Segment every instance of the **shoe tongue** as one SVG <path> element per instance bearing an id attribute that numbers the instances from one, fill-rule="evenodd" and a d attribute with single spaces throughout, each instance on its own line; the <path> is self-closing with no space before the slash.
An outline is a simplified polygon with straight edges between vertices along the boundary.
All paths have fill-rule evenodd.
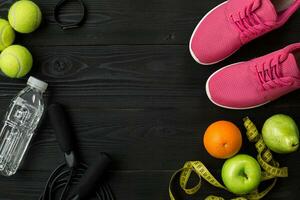
<path id="1" fill-rule="evenodd" d="M 285 77 L 293 77 L 300 78 L 300 72 L 299 67 L 296 61 L 295 56 L 291 53 L 289 53 L 287 59 L 281 64 L 282 66 L 282 75 Z"/>
<path id="2" fill-rule="evenodd" d="M 256 12 L 255 13 L 263 20 L 266 22 L 273 22 L 277 21 L 277 17 L 278 17 L 276 10 L 274 6 L 270 0 L 254 0 L 256 9 L 255 8 Z"/>

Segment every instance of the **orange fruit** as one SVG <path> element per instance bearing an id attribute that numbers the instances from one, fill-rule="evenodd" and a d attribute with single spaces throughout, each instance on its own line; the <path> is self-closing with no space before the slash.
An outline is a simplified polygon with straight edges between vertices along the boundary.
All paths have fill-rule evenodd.
<path id="1" fill-rule="evenodd" d="M 241 133 L 239 129 L 236 125 L 231 122 L 227 121 L 217 121 L 209 126 L 206 131 L 204 135 L 203 141 L 205 148 L 210 155 L 216 158 L 226 159 L 231 157 L 235 155 L 240 149 L 242 145 L 242 137 Z"/>

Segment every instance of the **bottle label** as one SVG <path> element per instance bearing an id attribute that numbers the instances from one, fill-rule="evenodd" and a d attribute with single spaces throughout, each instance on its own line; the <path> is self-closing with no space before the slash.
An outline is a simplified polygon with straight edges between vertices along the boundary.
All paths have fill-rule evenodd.
<path id="1" fill-rule="evenodd" d="M 32 116 L 33 113 L 35 113 L 35 108 L 32 108 L 34 107 L 28 105 L 25 100 L 19 97 L 17 97 L 14 102 L 12 107 L 9 113 L 8 114 L 7 119 L 12 123 L 18 125 L 31 125 L 33 117 Z"/>

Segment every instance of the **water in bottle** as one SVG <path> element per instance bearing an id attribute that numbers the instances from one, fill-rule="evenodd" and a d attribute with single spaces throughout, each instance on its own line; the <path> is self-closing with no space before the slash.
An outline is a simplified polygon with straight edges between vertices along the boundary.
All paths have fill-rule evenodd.
<path id="1" fill-rule="evenodd" d="M 6 114 L 0 134 L 0 173 L 5 176 L 10 176 L 15 174 L 21 163 L 28 147 L 32 137 L 39 123 L 44 111 L 44 107 L 43 94 L 47 88 L 47 83 L 39 80 L 33 77 L 28 78 L 27 86 L 14 98 L 13 98 Z"/>

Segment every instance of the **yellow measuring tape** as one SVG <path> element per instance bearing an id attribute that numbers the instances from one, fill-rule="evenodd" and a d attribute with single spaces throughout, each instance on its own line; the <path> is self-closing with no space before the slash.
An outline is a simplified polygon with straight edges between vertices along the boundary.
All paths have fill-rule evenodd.
<path id="1" fill-rule="evenodd" d="M 255 125 L 248 117 L 243 119 L 245 127 L 247 131 L 246 134 L 250 142 L 255 143 L 255 146 L 258 153 L 257 159 L 261 167 L 264 171 L 262 171 L 262 181 L 274 179 L 270 185 L 267 188 L 260 192 L 256 190 L 249 194 L 231 199 L 234 200 L 255 200 L 263 198 L 275 185 L 278 177 L 288 177 L 288 167 L 280 167 L 278 162 L 274 161 L 271 151 L 267 147 L 264 142 Z M 201 161 L 187 161 L 182 168 L 176 171 L 172 176 L 169 185 L 169 195 L 171 200 L 176 200 L 174 196 L 172 190 L 172 186 L 176 176 L 180 175 L 179 180 L 180 186 L 185 193 L 189 195 L 195 194 L 201 187 L 201 182 L 202 178 L 212 185 L 220 189 L 229 190 L 219 182 L 209 171 Z M 195 173 L 199 178 L 198 183 L 194 186 L 190 188 L 186 187 L 192 173 Z M 212 195 L 210 195 L 205 198 L 205 200 L 224 200 L 224 198 Z"/>

